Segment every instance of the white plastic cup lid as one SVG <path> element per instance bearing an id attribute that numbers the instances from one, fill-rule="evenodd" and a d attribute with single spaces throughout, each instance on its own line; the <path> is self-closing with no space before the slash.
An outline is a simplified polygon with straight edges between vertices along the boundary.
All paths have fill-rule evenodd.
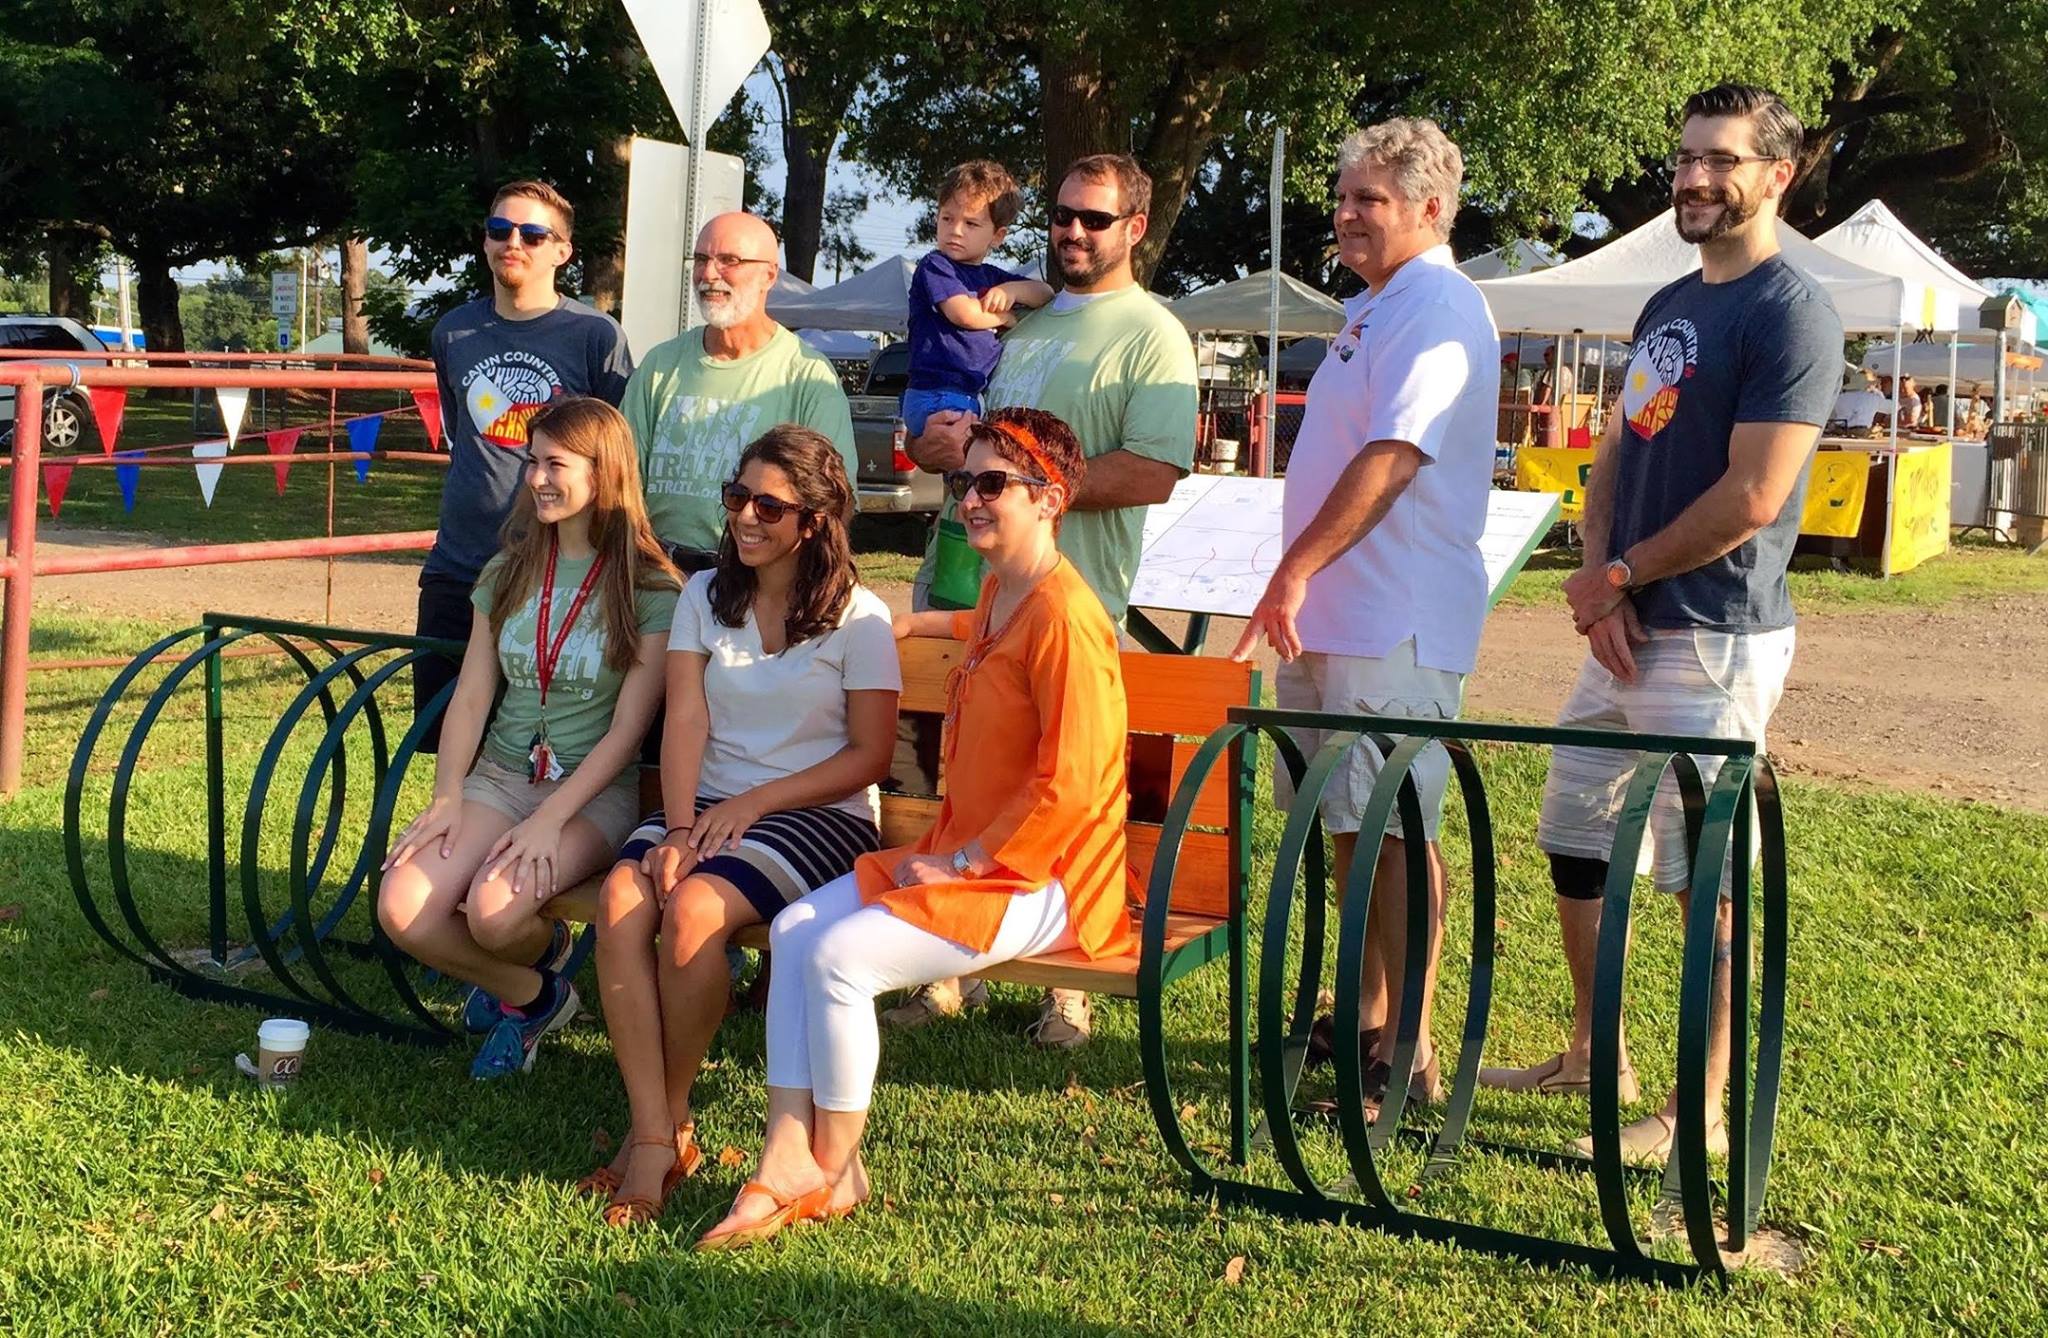
<path id="1" fill-rule="evenodd" d="M 259 1042 L 263 1047 L 275 1050 L 290 1050 L 304 1047 L 310 1035 L 310 1026 L 302 1021 L 285 1018 L 272 1018 L 264 1021 L 259 1028 Z"/>

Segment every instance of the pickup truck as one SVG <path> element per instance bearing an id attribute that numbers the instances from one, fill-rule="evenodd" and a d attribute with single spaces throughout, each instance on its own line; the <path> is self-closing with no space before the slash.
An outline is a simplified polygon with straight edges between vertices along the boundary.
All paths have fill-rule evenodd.
<path id="1" fill-rule="evenodd" d="M 848 396 L 853 423 L 859 474 L 856 485 L 860 513 L 907 513 L 939 511 L 944 486 L 940 477 L 917 468 L 903 450 L 904 429 L 900 414 L 902 393 L 908 384 L 909 344 L 899 341 L 884 346 L 871 359 L 861 393 Z"/>

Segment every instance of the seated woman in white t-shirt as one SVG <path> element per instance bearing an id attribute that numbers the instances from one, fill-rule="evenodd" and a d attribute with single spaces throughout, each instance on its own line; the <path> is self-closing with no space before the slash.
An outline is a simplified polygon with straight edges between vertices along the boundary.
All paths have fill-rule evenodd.
<path id="1" fill-rule="evenodd" d="M 613 1160 L 580 1183 L 585 1193 L 609 1196 L 604 1219 L 615 1226 L 652 1220 L 672 1187 L 701 1164 L 691 1107 L 692 1083 L 728 1005 L 728 937 L 850 872 L 856 856 L 879 848 L 877 782 L 887 773 L 894 744 L 901 679 L 890 609 L 858 582 L 847 529 L 854 496 L 835 446 L 818 432 L 785 423 L 745 448 L 735 477 L 721 492 L 728 520 L 715 569 L 691 577 L 678 604 L 669 645 L 661 774 L 665 813 L 651 816 L 626 844 L 601 893 L 597 961 L 604 1014 L 628 1097 L 632 1133 Z"/>

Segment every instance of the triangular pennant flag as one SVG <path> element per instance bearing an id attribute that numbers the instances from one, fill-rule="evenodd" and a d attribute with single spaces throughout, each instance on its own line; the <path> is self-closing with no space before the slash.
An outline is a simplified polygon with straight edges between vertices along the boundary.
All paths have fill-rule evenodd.
<path id="1" fill-rule="evenodd" d="M 114 471 L 122 495 L 124 511 L 133 512 L 137 488 L 141 471 L 138 464 L 115 464 Z M 144 453 L 140 451 L 117 452 L 115 459 L 125 461 L 140 461 Z"/>
<path id="2" fill-rule="evenodd" d="M 195 471 L 205 504 L 210 508 L 224 466 L 219 464 L 203 464 L 195 464 Z M 194 460 L 218 459 L 227 455 L 230 445 L 225 441 L 194 443 L 192 453 Z"/>
<path id="3" fill-rule="evenodd" d="M 412 397 L 420 412 L 430 449 L 439 449 L 443 433 L 440 401 L 438 390 L 413 390 Z"/>
<path id="4" fill-rule="evenodd" d="M 290 465 L 288 457 L 294 452 L 302 429 L 282 429 L 265 433 L 264 437 L 267 450 L 275 457 L 273 464 L 276 477 L 276 487 L 278 495 L 282 496 L 285 490 L 288 472 Z"/>
<path id="5" fill-rule="evenodd" d="M 104 454 L 113 454 L 121 427 L 128 391 L 123 387 L 91 387 L 88 393 Z"/>
<path id="6" fill-rule="evenodd" d="M 74 468 L 72 464 L 45 463 L 43 467 L 44 485 L 52 517 L 57 518 L 61 513 L 61 509 Z"/>
<path id="7" fill-rule="evenodd" d="M 216 388 L 216 397 L 230 447 L 237 440 L 245 415 L 250 392 L 248 388 Z"/>
<path id="8" fill-rule="evenodd" d="M 366 482 L 370 471 L 371 459 L 383 420 L 382 414 L 350 420 L 346 425 L 351 449 L 355 456 L 354 464 L 359 482 Z"/>

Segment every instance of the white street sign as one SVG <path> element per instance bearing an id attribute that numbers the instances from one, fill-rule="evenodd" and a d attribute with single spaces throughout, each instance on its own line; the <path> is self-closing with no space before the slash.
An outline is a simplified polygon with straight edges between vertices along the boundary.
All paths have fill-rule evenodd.
<path id="1" fill-rule="evenodd" d="M 271 275 L 271 309 L 273 316 L 280 319 L 287 318 L 297 313 L 299 277 L 296 271 L 274 271 Z"/>
<path id="2" fill-rule="evenodd" d="M 624 0 L 624 7 L 640 37 L 650 61 L 688 139 L 700 129 L 707 129 L 769 49 L 771 32 L 757 0 Z"/>

